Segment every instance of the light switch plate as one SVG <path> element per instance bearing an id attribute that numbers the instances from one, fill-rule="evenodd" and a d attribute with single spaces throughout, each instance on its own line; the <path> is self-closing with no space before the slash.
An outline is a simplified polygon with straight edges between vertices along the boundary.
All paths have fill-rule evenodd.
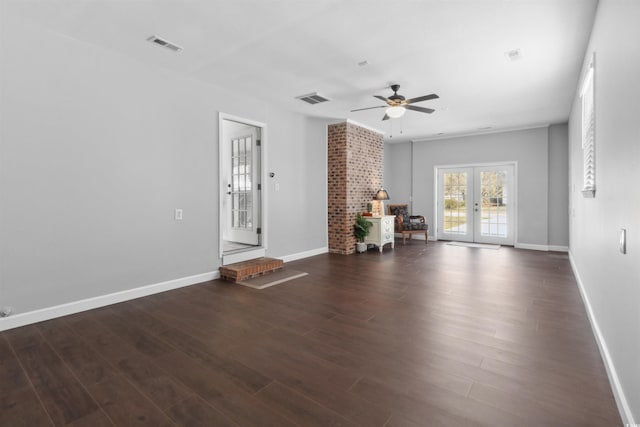
<path id="1" fill-rule="evenodd" d="M 620 228 L 619 248 L 619 249 L 622 254 L 626 254 L 626 229 L 622 228 L 621 230 Z"/>
<path id="2" fill-rule="evenodd" d="M 181 209 L 175 209 L 175 217 L 174 215 L 175 220 L 182 220 L 183 218 L 183 210 Z"/>

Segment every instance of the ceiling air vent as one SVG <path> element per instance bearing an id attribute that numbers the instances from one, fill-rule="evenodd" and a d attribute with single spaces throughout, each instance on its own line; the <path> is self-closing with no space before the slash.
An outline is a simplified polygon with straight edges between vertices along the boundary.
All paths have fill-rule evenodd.
<path id="1" fill-rule="evenodd" d="M 295 97 L 297 98 L 312 105 L 324 102 L 330 101 L 331 100 L 319 94 L 316 92 L 308 94 Z"/>
<path id="2" fill-rule="evenodd" d="M 152 36 L 148 38 L 147 37 L 147 41 L 157 44 L 173 51 L 176 52 L 183 50 L 183 47 L 180 46 L 165 39 L 159 37 L 155 35 Z"/>

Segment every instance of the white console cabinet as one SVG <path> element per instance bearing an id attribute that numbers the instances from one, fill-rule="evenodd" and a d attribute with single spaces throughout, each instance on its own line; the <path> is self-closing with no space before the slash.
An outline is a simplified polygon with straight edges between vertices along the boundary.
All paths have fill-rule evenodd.
<path id="1" fill-rule="evenodd" d="M 383 247 L 386 243 L 390 243 L 392 248 L 394 248 L 394 222 L 395 216 L 391 215 L 386 215 L 384 216 L 378 216 L 364 217 L 368 222 L 372 223 L 369 234 L 365 239 L 365 243 L 370 244 L 375 244 L 381 253 L 383 251 Z"/>

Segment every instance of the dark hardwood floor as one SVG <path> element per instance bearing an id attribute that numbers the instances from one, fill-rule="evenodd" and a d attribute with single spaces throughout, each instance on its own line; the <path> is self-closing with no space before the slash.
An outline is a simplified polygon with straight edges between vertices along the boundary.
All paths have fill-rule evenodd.
<path id="1" fill-rule="evenodd" d="M 592 332 L 566 254 L 538 252 L 505 248 L 495 251 L 415 241 L 380 254 L 375 250 L 352 256 L 323 255 L 286 264 L 293 269 L 309 272 L 308 276 L 263 290 L 214 281 L 0 333 L 0 426 L 8 426 L 308 426 L 613 426 L 622 424 Z"/>

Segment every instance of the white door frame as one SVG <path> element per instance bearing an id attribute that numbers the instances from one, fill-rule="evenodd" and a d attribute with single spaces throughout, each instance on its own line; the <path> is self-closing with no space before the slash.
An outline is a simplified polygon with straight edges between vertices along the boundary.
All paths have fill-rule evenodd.
<path id="1" fill-rule="evenodd" d="M 494 166 L 498 167 L 507 165 L 513 167 L 512 187 L 513 221 L 513 245 L 515 246 L 518 241 L 518 226 L 517 222 L 518 214 L 518 161 L 501 161 L 499 162 L 477 163 L 451 164 L 449 165 L 434 165 L 434 224 L 436 228 L 434 235 L 435 240 L 438 240 L 439 229 L 440 225 L 440 219 L 438 214 L 439 210 L 439 188 L 440 184 L 439 179 L 439 169 L 456 169 L 492 167 Z"/>
<path id="2" fill-rule="evenodd" d="M 267 125 L 264 123 L 220 112 L 218 125 L 219 131 L 218 145 L 219 151 L 218 178 L 217 176 L 219 199 L 218 209 L 219 225 L 218 229 L 219 251 L 219 256 L 221 259 L 221 264 L 225 265 L 257 258 L 264 257 L 266 253 L 268 239 L 267 214 L 267 187 L 266 182 L 267 172 Z M 232 121 L 260 128 L 260 180 L 262 184 L 259 194 L 260 200 L 260 225 L 262 229 L 260 245 L 243 251 L 227 255 L 224 255 L 223 241 L 223 229 L 224 225 L 222 208 L 224 199 L 226 195 L 226 189 L 222 188 L 223 157 L 224 128 L 223 124 L 225 120 Z"/>

